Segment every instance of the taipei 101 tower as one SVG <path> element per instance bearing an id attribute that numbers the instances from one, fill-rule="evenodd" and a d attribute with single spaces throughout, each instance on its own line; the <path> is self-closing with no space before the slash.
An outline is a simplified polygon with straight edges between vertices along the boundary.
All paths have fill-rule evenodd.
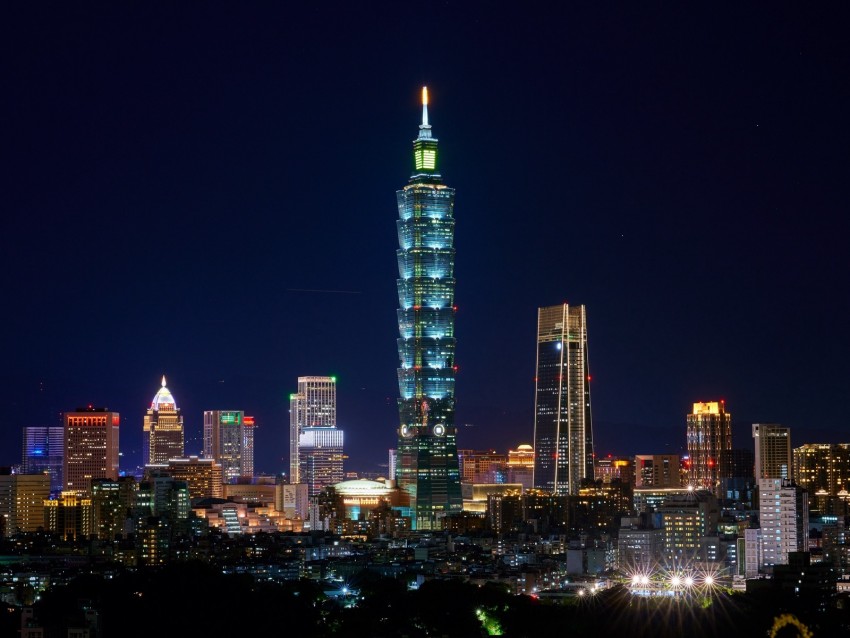
<path id="1" fill-rule="evenodd" d="M 398 285 L 399 360 L 398 379 L 400 395 L 396 477 L 400 487 L 410 494 L 413 528 L 417 530 L 440 530 L 440 519 L 447 514 L 461 511 L 462 506 L 454 416 L 455 404 L 455 356 L 454 315 L 457 309 L 454 303 L 454 190 L 443 184 L 438 168 L 437 138 L 433 138 L 428 118 L 428 88 L 422 87 L 422 121 L 417 139 L 413 142 L 414 170 L 407 185 L 397 192 L 399 248 L 397 254 L 399 273 Z"/>

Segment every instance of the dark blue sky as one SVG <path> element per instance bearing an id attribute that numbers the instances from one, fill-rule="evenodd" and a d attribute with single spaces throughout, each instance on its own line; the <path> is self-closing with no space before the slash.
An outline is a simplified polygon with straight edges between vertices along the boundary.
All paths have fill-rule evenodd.
<path id="1" fill-rule="evenodd" d="M 850 376 L 850 259 L 846 245 L 850 127 L 848 12 L 841 6 L 649 3 L 624 7 L 555 3 L 501 7 L 482 2 L 402 3 L 244 3 L 123 3 L 95 8 L 61 4 L 5 8 L 2 21 L 2 249 L 0 259 L 5 305 L 0 349 L 0 464 L 19 463 L 21 426 L 59 424 L 59 413 L 92 402 L 121 412 L 124 467 L 140 463 L 142 417 L 165 373 L 198 451 L 203 409 L 243 409 L 257 418 L 257 471 L 280 472 L 287 462 L 288 397 L 299 375 L 336 374 L 351 469 L 380 471 L 396 428 L 396 193 L 411 173 L 420 86 L 428 84 L 445 181 L 457 189 L 457 417 L 460 447 L 505 449 L 532 440 L 536 310 L 562 301 L 587 304 L 594 426 L 598 454 L 680 451 L 691 402 L 724 398 L 734 419 L 736 447 L 751 447 L 749 423 L 775 421 L 791 426 L 793 443 L 850 440 L 845 412 Z"/>

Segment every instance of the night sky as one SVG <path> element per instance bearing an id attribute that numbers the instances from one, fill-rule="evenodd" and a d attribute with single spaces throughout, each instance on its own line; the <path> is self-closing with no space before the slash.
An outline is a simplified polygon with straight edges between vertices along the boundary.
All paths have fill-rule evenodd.
<path id="1" fill-rule="evenodd" d="M 121 412 L 122 469 L 140 464 L 142 418 L 164 375 L 185 417 L 188 453 L 200 453 L 203 409 L 243 409 L 257 418 L 256 472 L 283 472 L 288 460 L 288 399 L 300 375 L 337 375 L 339 425 L 346 431 L 347 469 L 383 472 L 397 425 L 396 192 L 412 172 L 412 141 L 418 133 L 420 87 L 427 84 L 444 181 L 456 189 L 457 414 L 459 447 L 502 451 L 532 441 L 537 307 L 565 302 L 587 305 L 594 430 L 597 454 L 678 453 L 685 446 L 685 417 L 694 401 L 725 400 L 734 422 L 733 446 L 752 448 L 751 422 L 777 422 L 792 427 L 792 443 L 850 442 L 846 409 L 850 384 L 850 258 L 846 244 L 850 155 L 850 14 L 841 3 L 631 3 L 617 8 L 601 4 L 456 2 L 276 3 L 24 3 L 3 9 L 0 30 L 3 315 L 0 342 L 0 465 L 20 463 L 22 426 L 61 424 L 61 413 L 89 403 Z"/>

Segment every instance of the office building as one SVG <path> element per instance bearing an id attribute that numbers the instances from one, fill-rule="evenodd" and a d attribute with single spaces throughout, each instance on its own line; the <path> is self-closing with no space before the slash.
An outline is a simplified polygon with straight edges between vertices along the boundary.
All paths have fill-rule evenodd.
<path id="1" fill-rule="evenodd" d="M 331 486 L 342 481 L 344 477 L 343 461 L 344 457 L 344 435 L 343 430 L 333 427 L 309 427 L 302 431 L 299 441 L 299 465 L 298 474 L 300 478 L 300 482 L 306 484 L 309 496 L 316 496 L 326 487 Z"/>
<path id="2" fill-rule="evenodd" d="M 306 519 L 309 511 L 309 496 L 306 484 L 279 484 L 275 486 L 275 509 L 282 513 L 286 518 L 291 519 L 297 518 Z"/>
<path id="3" fill-rule="evenodd" d="M 193 500 L 203 498 L 222 498 L 224 494 L 223 483 L 223 467 L 212 459 L 201 459 L 195 456 L 191 456 L 187 458 L 178 458 L 170 459 L 166 465 L 165 470 L 174 480 L 184 482 L 188 485 L 189 498 Z"/>
<path id="4" fill-rule="evenodd" d="M 43 426 L 28 426 L 23 428 L 23 449 L 21 470 L 22 474 L 38 474 L 46 472 L 50 475 L 50 485 L 51 493 L 58 494 L 64 487 L 62 472 L 64 453 L 64 427 L 60 426 L 51 427 Z"/>
<path id="5" fill-rule="evenodd" d="M 3 535 L 8 536 L 21 532 L 34 532 L 44 525 L 44 503 L 50 496 L 50 477 L 47 473 L 29 474 L 14 474 L 3 472 L 0 476 L 0 516 L 4 524 Z"/>
<path id="6" fill-rule="evenodd" d="M 445 185 L 439 172 L 437 139 L 433 137 L 428 118 L 427 89 L 423 88 L 423 112 L 418 138 L 413 142 L 414 170 L 407 185 L 397 192 L 399 248 L 397 252 L 399 308 L 397 312 L 399 331 L 397 343 L 400 366 L 397 371 L 400 395 L 396 477 L 398 485 L 409 494 L 413 513 L 412 528 L 416 530 L 439 529 L 441 518 L 462 508 L 455 421 L 455 378 L 456 374 L 454 320 L 456 309 L 454 298 L 455 281 L 454 274 L 454 189 Z"/>
<path id="7" fill-rule="evenodd" d="M 494 450 L 479 451 L 462 449 L 458 450 L 459 470 L 460 477 L 462 483 L 507 483 L 507 455 L 498 453 Z"/>
<path id="8" fill-rule="evenodd" d="M 173 458 L 180 458 L 184 456 L 184 432 L 183 417 L 172 394 L 166 386 L 166 379 L 163 375 L 160 389 L 156 393 L 147 412 L 144 417 L 143 434 L 143 464 L 147 466 L 166 463 Z"/>
<path id="9" fill-rule="evenodd" d="M 613 481 L 617 481 L 635 487 L 635 463 L 633 458 L 620 458 L 609 455 L 605 457 L 595 459 L 594 474 L 595 480 L 608 484 Z"/>
<path id="10" fill-rule="evenodd" d="M 791 441 L 790 428 L 776 424 L 754 423 L 752 427 L 752 435 L 754 440 L 755 462 L 754 475 L 756 479 L 784 479 L 793 480 L 793 459 Z"/>
<path id="11" fill-rule="evenodd" d="M 89 492 L 91 480 L 99 478 L 117 479 L 119 470 L 119 431 L 120 417 L 118 413 L 107 409 L 88 406 L 64 414 L 65 432 L 65 444 L 63 465 L 64 491 Z"/>
<path id="12" fill-rule="evenodd" d="M 92 520 L 92 500 L 74 490 L 61 492 L 58 498 L 44 501 L 44 518 L 43 523 L 45 530 L 57 534 L 64 538 L 81 540 L 93 533 Z"/>
<path id="13" fill-rule="evenodd" d="M 594 478 L 594 460 L 586 318 L 585 305 L 571 306 L 565 303 L 560 305 L 538 308 L 534 438 L 535 461 L 534 480 L 535 487 L 557 494 L 577 494 L 583 480 Z"/>
<path id="14" fill-rule="evenodd" d="M 671 454 L 657 454 L 653 455 L 635 455 L 635 488 L 681 488 L 680 473 L 680 456 Z"/>
<path id="15" fill-rule="evenodd" d="M 689 482 L 695 489 L 707 489 L 718 495 L 720 488 L 720 479 L 726 475 L 725 468 L 721 467 L 721 452 L 732 449 L 731 416 L 725 409 L 725 401 L 703 403 L 705 402 L 694 403 L 692 413 L 687 415 L 687 449 L 690 463 L 689 474 Z"/>
<path id="16" fill-rule="evenodd" d="M 253 417 L 245 416 L 243 411 L 210 410 L 204 412 L 203 456 L 214 461 L 221 466 L 224 483 L 231 483 L 242 477 L 253 477 L 253 435 L 254 421 Z"/>
<path id="17" fill-rule="evenodd" d="M 787 564 L 789 552 L 808 551 L 809 539 L 808 540 L 809 527 L 808 495 L 806 490 L 786 479 L 778 478 L 758 479 L 759 501 L 759 517 L 762 541 L 762 571 L 770 572 L 774 565 Z"/>
<path id="18" fill-rule="evenodd" d="M 669 565 L 684 566 L 688 565 L 693 561 L 705 561 L 710 559 L 703 551 L 705 537 L 716 537 L 720 511 L 717 499 L 710 490 L 694 490 L 684 494 L 672 495 L 664 500 L 657 510 L 661 517 L 664 534 L 664 552 Z"/>
<path id="19" fill-rule="evenodd" d="M 303 482 L 299 476 L 300 459 L 299 450 L 300 437 L 303 429 L 311 427 L 335 428 L 337 423 L 336 377 L 330 376 L 302 376 L 297 379 L 297 392 L 290 395 L 290 459 L 289 478 L 291 484 Z"/>
<path id="20" fill-rule="evenodd" d="M 136 509 L 137 525 L 144 527 L 146 519 L 150 517 L 165 519 L 171 522 L 182 521 L 189 517 L 191 497 L 187 481 L 173 477 L 170 472 L 154 466 L 148 466 L 145 471 L 145 475 L 139 483 L 136 499 Z M 216 484 L 221 489 L 222 485 L 219 480 Z M 208 480 L 207 484 L 213 482 Z"/>

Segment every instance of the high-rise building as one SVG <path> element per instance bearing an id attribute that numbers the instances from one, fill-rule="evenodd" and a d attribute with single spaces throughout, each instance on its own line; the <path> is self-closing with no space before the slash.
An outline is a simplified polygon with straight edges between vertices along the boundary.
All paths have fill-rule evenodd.
<path id="1" fill-rule="evenodd" d="M 302 431 L 299 441 L 299 482 L 307 485 L 309 497 L 317 495 L 326 487 L 331 486 L 342 481 L 344 476 L 343 459 L 344 435 L 343 430 L 333 427 L 308 427 Z"/>
<path id="2" fill-rule="evenodd" d="M 722 466 L 721 452 L 732 449 L 731 416 L 725 409 L 725 401 L 716 402 L 702 402 L 694 403 L 692 413 L 687 415 L 687 449 L 690 463 L 689 481 L 696 489 L 707 489 L 718 495 L 721 478 L 728 474 Z"/>
<path id="3" fill-rule="evenodd" d="M 762 541 L 762 566 L 764 571 L 770 571 L 774 565 L 787 564 L 789 552 L 808 551 L 809 516 L 807 491 L 789 480 L 780 478 L 758 479 L 759 499 L 759 517 Z"/>
<path id="4" fill-rule="evenodd" d="M 491 450 L 472 450 L 460 449 L 458 453 L 460 478 L 462 483 L 507 483 L 507 455 Z"/>
<path id="5" fill-rule="evenodd" d="M 138 484 L 134 476 L 120 477 L 116 480 L 106 479 L 93 479 L 91 486 L 92 518 L 92 531 L 102 540 L 114 540 L 117 535 L 128 533 L 127 521 L 133 517 L 133 513 L 136 506 L 136 496 L 138 489 Z"/>
<path id="6" fill-rule="evenodd" d="M 396 477 L 398 485 L 410 495 L 413 530 L 439 529 L 442 516 L 462 509 L 455 421 L 455 378 L 456 374 L 454 316 L 457 309 L 454 303 L 454 199 L 455 191 L 443 183 L 438 164 L 438 140 L 433 137 L 428 118 L 428 88 L 422 88 L 423 113 L 418 136 L 413 142 L 414 170 L 406 186 L 397 192 L 399 248 L 397 254 L 399 277 L 397 284 L 399 307 L 397 313 L 399 332 L 397 343 L 400 366 L 397 371 L 400 395 Z"/>
<path id="7" fill-rule="evenodd" d="M 716 535 L 720 512 L 717 497 L 709 490 L 696 490 L 682 494 L 673 494 L 666 498 L 657 510 L 661 517 L 666 557 L 670 565 L 686 565 L 695 560 L 707 560 L 708 558 L 702 550 L 704 538 Z"/>
<path id="8" fill-rule="evenodd" d="M 795 482 L 806 489 L 811 496 L 822 490 L 830 496 L 837 496 L 842 490 L 850 492 L 850 442 L 841 444 L 806 444 L 797 448 L 793 449 L 794 471 Z"/>
<path id="9" fill-rule="evenodd" d="M 92 502 L 90 498 L 82 495 L 76 490 L 61 491 L 59 498 L 44 501 L 44 518 L 43 523 L 46 530 L 58 534 L 64 538 L 84 539 L 93 533 L 92 524 Z"/>
<path id="10" fill-rule="evenodd" d="M 723 468 L 724 475 L 720 477 L 719 498 L 725 502 L 730 501 L 735 501 L 741 504 L 753 503 L 756 484 L 753 469 L 755 465 L 755 457 L 752 449 L 737 449 L 720 451 L 720 467 Z"/>
<path id="11" fill-rule="evenodd" d="M 793 464 L 790 428 L 777 424 L 754 423 L 752 428 L 755 450 L 755 479 L 793 479 L 792 462 Z"/>
<path id="12" fill-rule="evenodd" d="M 148 466 L 145 470 L 145 475 L 139 483 L 136 499 L 137 507 L 137 516 L 140 522 L 149 516 L 165 518 L 174 521 L 187 519 L 191 510 L 190 499 L 190 489 L 186 480 L 179 479 L 172 476 L 171 472 Z M 222 489 L 222 484 L 219 480 L 210 482 Z M 211 460 L 205 460 L 207 465 L 212 464 Z"/>
<path id="13" fill-rule="evenodd" d="M 577 494 L 583 480 L 594 478 L 594 458 L 590 390 L 590 378 L 587 343 L 586 310 L 584 305 L 572 306 L 565 304 L 539 308 L 538 312 L 534 439 L 535 460 L 534 487 L 558 494 Z"/>
<path id="14" fill-rule="evenodd" d="M 640 488 L 677 488 L 681 487 L 679 468 L 680 464 L 680 456 L 671 454 L 658 454 L 654 455 L 635 455 L 635 487 Z"/>
<path id="15" fill-rule="evenodd" d="M 147 465 L 167 463 L 169 459 L 184 457 L 184 432 L 183 417 L 172 394 L 166 386 L 166 379 L 163 375 L 160 389 L 156 393 L 147 412 L 144 417 L 143 434 L 143 464 Z"/>
<path id="16" fill-rule="evenodd" d="M 388 450 L 388 479 L 392 481 L 396 481 L 397 455 L 397 451 L 394 447 Z"/>
<path id="17" fill-rule="evenodd" d="M 613 480 L 635 487 L 635 458 L 615 457 L 609 454 L 608 457 L 595 458 L 594 476 L 596 481 L 601 481 L 606 484 L 610 484 Z"/>
<path id="18" fill-rule="evenodd" d="M 62 472 L 64 453 L 64 428 L 60 426 L 28 426 L 23 428 L 23 442 L 22 465 L 21 470 L 23 474 L 37 474 L 47 472 L 50 477 L 50 485 L 51 493 L 58 494 L 64 487 Z"/>
<path id="19" fill-rule="evenodd" d="M 297 517 L 303 519 L 307 519 L 309 508 L 309 499 L 307 486 L 304 483 L 295 485 L 293 484 L 279 484 L 275 486 L 275 509 L 283 513 L 285 517 L 291 519 Z"/>
<path id="20" fill-rule="evenodd" d="M 297 392 L 290 395 L 290 483 L 295 484 L 303 481 L 299 478 L 299 444 L 302 431 L 309 427 L 337 427 L 336 376 L 303 376 L 298 378 Z"/>
<path id="21" fill-rule="evenodd" d="M 245 416 L 243 411 L 208 410 L 204 412 L 203 455 L 221 465 L 224 483 L 232 483 L 240 477 L 253 477 L 253 439 L 254 417 Z"/>
<path id="22" fill-rule="evenodd" d="M 223 483 L 223 469 L 214 459 L 208 458 L 200 459 L 194 455 L 187 458 L 176 458 L 170 459 L 164 470 L 173 480 L 187 483 L 189 499 L 214 498 L 222 498 L 224 494 Z"/>
<path id="23" fill-rule="evenodd" d="M 254 477 L 255 472 L 254 463 L 254 438 L 256 425 L 254 416 L 244 416 L 243 429 L 242 462 L 242 475 L 245 477 Z"/>
<path id="24" fill-rule="evenodd" d="M 119 414 L 106 409 L 87 406 L 64 414 L 65 432 L 65 443 L 63 469 L 65 491 L 89 492 L 91 479 L 101 478 L 117 479 L 119 470 Z"/>
<path id="25" fill-rule="evenodd" d="M 25 474 L 13 474 L 3 472 L 0 476 L 0 516 L 4 523 L 4 535 L 10 536 L 19 532 L 34 532 L 44 525 L 44 502 L 48 499 L 50 491 L 50 477 L 47 473 Z"/>

